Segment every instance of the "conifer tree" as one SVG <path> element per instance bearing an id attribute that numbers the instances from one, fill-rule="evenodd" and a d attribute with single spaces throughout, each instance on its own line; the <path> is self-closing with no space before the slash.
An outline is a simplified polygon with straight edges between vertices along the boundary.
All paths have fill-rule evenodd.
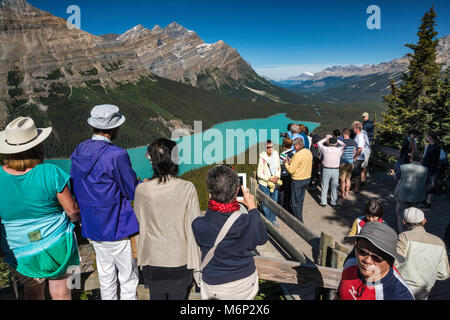
<path id="1" fill-rule="evenodd" d="M 401 87 L 397 87 L 395 83 L 391 81 L 391 93 L 383 97 L 388 109 L 383 114 L 384 122 L 378 125 L 379 143 L 388 146 L 398 148 L 402 142 L 402 138 L 410 129 L 416 129 L 421 133 L 420 137 L 422 141 L 427 131 L 432 130 L 437 132 L 439 136 L 448 142 L 449 111 L 448 92 L 448 70 L 443 75 L 441 70 L 444 65 L 437 62 L 436 58 L 439 41 L 436 37 L 438 34 L 435 30 L 436 13 L 433 7 L 424 15 L 418 32 L 419 40 L 417 44 L 406 44 L 414 53 L 409 53 L 410 63 L 408 71 L 403 74 Z"/>

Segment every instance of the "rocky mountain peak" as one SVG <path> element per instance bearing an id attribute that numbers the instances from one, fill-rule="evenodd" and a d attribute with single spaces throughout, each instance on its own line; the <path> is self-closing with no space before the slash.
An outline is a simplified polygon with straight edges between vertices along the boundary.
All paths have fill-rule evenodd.
<path id="1" fill-rule="evenodd" d="M 144 27 L 140 24 L 139 24 L 124 33 L 117 38 L 117 40 L 124 41 L 134 40 L 151 34 L 153 32 L 149 29 Z"/>
<path id="2" fill-rule="evenodd" d="M 5 10 L 9 10 L 18 11 L 34 9 L 37 10 L 36 8 L 32 7 L 29 3 L 24 0 L 0 0 L 0 9 Z"/>
<path id="3" fill-rule="evenodd" d="M 157 34 L 157 33 L 161 33 L 163 30 L 159 25 L 155 25 L 152 30 L 152 33 Z"/>

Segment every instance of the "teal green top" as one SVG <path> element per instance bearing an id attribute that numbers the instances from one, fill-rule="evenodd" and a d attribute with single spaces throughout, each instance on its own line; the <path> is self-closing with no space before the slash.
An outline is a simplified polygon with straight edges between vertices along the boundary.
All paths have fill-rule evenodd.
<path id="1" fill-rule="evenodd" d="M 48 215 L 59 215 L 63 210 L 57 198 L 57 193 L 61 193 L 70 180 L 70 176 L 57 166 L 49 164 L 42 164 L 37 166 L 26 174 L 19 176 L 10 175 L 0 167 L 0 198 L 0 216 L 4 221 L 8 221 L 22 219 L 38 219 Z"/>
<path id="2" fill-rule="evenodd" d="M 5 253 L 5 261 L 24 276 L 36 278 L 58 279 L 65 274 L 68 268 L 79 264 L 79 256 L 77 244 L 73 231 L 74 227 L 58 201 L 57 194 L 62 192 L 69 183 L 71 177 L 54 164 L 40 164 L 26 174 L 19 176 L 10 175 L 0 167 L 0 210 L 2 241 L 2 248 Z"/>

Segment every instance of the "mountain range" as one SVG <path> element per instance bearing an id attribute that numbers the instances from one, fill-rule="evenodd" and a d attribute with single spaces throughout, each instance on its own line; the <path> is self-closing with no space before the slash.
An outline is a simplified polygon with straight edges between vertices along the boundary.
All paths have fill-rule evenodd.
<path id="1" fill-rule="evenodd" d="M 134 82 L 144 77 L 154 75 L 216 92 L 223 95 L 234 96 L 253 101 L 300 102 L 301 97 L 274 85 L 257 74 L 234 48 L 221 41 L 208 45 L 194 32 L 174 22 L 163 28 L 156 26 L 151 30 L 139 25 L 119 35 L 110 34 L 102 36 L 97 36 L 75 28 L 68 28 L 67 21 L 32 6 L 24 0 L 0 0 L 0 99 L 0 123 L 4 123 L 7 116 L 7 108 L 4 101 L 24 101 L 48 95 L 51 85 L 56 82 L 71 86 L 85 86 L 87 81 L 99 81 L 102 87 L 110 88 L 124 82 Z M 21 81 L 16 84 L 13 79 Z"/>
<path id="2" fill-rule="evenodd" d="M 291 118 L 322 123 L 316 131 L 319 135 L 347 126 L 360 117 L 361 109 L 380 114 L 383 106 L 374 99 L 380 96 L 379 86 L 386 87 L 389 83 L 390 72 L 384 72 L 362 74 L 364 67 L 337 67 L 324 70 L 323 76 L 307 74 L 289 80 L 299 82 L 299 88 L 292 86 L 287 90 L 257 74 L 235 49 L 220 41 L 210 44 L 204 42 L 196 33 L 174 22 L 163 28 L 157 25 L 151 29 L 138 25 L 121 34 L 108 34 L 97 36 L 70 26 L 66 20 L 34 7 L 24 0 L 0 0 L 0 129 L 17 116 L 31 116 L 39 127 L 53 126 L 54 132 L 47 143 L 46 156 L 66 158 L 81 140 L 89 138 L 91 130 L 85 121 L 92 107 L 98 104 L 110 103 L 118 105 L 128 119 L 117 142 L 121 147 L 130 148 L 144 145 L 161 136 L 169 137 L 176 128 L 184 128 L 192 132 L 194 120 L 202 120 L 205 130 L 216 124 L 226 121 L 265 117 L 284 112 Z M 374 90 L 372 101 L 367 102 L 369 95 L 354 85 L 355 81 Z M 393 74 L 400 75 L 407 62 L 398 61 L 390 65 L 399 67 Z M 354 95 L 339 89 L 346 82 L 353 87 Z M 440 51 L 448 55 L 448 45 Z M 327 91 L 331 96 L 319 96 Z M 354 99 L 351 104 L 344 101 Z"/>
<path id="3" fill-rule="evenodd" d="M 258 75 L 234 48 L 221 41 L 208 45 L 194 32 L 174 22 L 163 28 L 156 26 L 151 30 L 139 25 L 119 35 L 111 34 L 96 36 L 68 25 L 66 20 L 34 7 L 24 0 L 0 0 L 0 128 L 18 116 L 31 116 L 39 127 L 53 126 L 54 132 L 48 143 L 47 157 L 68 157 L 78 142 L 88 138 L 91 132 L 85 120 L 94 105 L 106 103 L 117 104 L 128 119 L 123 134 L 119 136 L 118 144 L 127 148 L 144 145 L 161 136 L 170 137 L 172 131 L 180 127 L 192 131 L 194 120 L 202 120 L 205 130 L 219 122 L 269 116 L 275 113 L 299 111 L 311 120 L 318 120 L 312 107 L 291 104 L 306 101 L 303 97 L 275 85 Z"/>
<path id="4" fill-rule="evenodd" d="M 370 100 L 377 100 L 381 101 L 383 95 L 389 92 L 391 79 L 397 84 L 400 84 L 403 73 L 408 71 L 409 61 L 409 56 L 404 57 L 388 62 L 384 62 L 379 64 L 358 66 L 353 65 L 347 66 L 333 66 L 315 74 L 305 73 L 298 76 L 279 81 L 272 81 L 272 83 L 286 88 L 294 92 L 333 101 Z M 450 67 L 450 34 L 439 39 L 439 44 L 437 50 L 437 62 L 444 64 L 444 67 Z"/>

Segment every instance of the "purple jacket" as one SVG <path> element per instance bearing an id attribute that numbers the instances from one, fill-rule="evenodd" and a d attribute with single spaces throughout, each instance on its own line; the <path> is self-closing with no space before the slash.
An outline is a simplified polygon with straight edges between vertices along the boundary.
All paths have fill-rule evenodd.
<path id="1" fill-rule="evenodd" d="M 135 190 L 138 184 L 136 175 L 132 168 L 128 153 L 122 149 L 105 141 L 88 140 L 80 144 L 72 155 L 71 175 L 73 184 L 73 191 L 80 208 L 82 225 L 82 236 L 93 241 L 116 241 L 124 239 L 139 231 L 139 225 L 130 202 L 134 199 Z"/>

